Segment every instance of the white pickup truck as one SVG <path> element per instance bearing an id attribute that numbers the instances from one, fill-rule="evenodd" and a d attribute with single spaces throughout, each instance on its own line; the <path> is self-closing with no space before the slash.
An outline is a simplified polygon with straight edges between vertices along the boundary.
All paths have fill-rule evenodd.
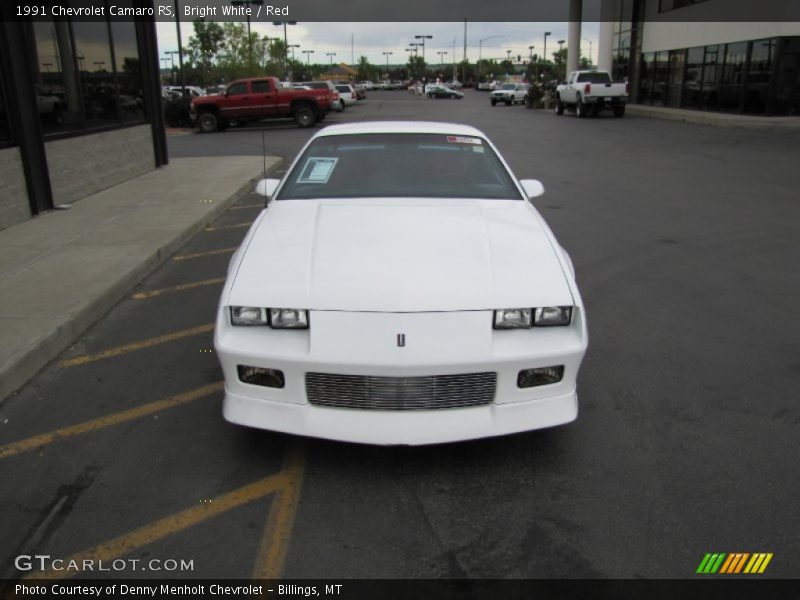
<path id="1" fill-rule="evenodd" d="M 567 80 L 556 88 L 556 100 L 555 111 L 556 115 L 562 115 L 565 109 L 574 110 L 579 118 L 584 118 L 590 114 L 596 114 L 605 109 L 612 109 L 614 117 L 621 118 L 625 113 L 625 107 L 629 99 L 630 88 L 628 83 L 613 83 L 608 72 L 604 71 L 590 71 L 585 70 L 571 72 Z"/>
<path id="2" fill-rule="evenodd" d="M 490 94 L 491 105 L 494 106 L 499 102 L 503 102 L 508 105 L 524 102 L 527 96 L 527 86 L 519 83 L 505 83 L 496 88 Z"/>

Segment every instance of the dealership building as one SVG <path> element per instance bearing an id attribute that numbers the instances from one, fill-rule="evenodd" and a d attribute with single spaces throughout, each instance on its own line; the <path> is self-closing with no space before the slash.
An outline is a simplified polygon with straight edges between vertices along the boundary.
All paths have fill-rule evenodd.
<path id="1" fill-rule="evenodd" d="M 89 195 L 147 172 L 167 162 L 166 140 L 162 117 L 155 22 L 147 18 L 125 21 L 106 17 L 88 21 L 61 19 L 24 21 L 14 18 L 15 3 L 3 2 L 0 6 L 0 180 L 0 229 L 4 229 L 59 206 L 68 205 Z M 153 6 L 153 0 L 114 0 L 114 6 L 134 8 Z"/>
<path id="2" fill-rule="evenodd" d="M 632 90 L 632 103 L 697 110 L 771 116 L 800 116 L 800 19 L 792 21 L 800 3 L 795 0 L 662 0 L 601 0 L 598 67 L 612 72 L 614 79 L 630 81 Z M 719 22 L 714 18 L 740 9 L 771 18 L 780 17 L 785 19 L 767 22 L 755 21 Z M 579 25 L 570 17 L 570 37 L 580 41 Z M 571 11 L 580 10 L 580 0 L 571 0 Z"/>

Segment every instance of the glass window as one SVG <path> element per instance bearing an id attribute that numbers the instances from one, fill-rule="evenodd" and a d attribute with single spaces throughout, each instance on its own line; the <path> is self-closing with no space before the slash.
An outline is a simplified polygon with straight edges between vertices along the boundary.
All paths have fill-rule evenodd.
<path id="1" fill-rule="evenodd" d="M 652 104 L 652 91 L 653 73 L 655 57 L 655 53 L 647 53 L 642 54 L 640 72 L 639 87 L 637 101 L 638 103 Z"/>
<path id="2" fill-rule="evenodd" d="M 653 81 L 652 94 L 653 104 L 666 105 L 667 79 L 669 71 L 669 54 L 666 50 L 656 53 L 653 71 Z"/>
<path id="3" fill-rule="evenodd" d="M 108 23 L 104 21 L 74 21 L 72 25 L 76 51 L 81 70 L 81 88 L 83 96 L 83 106 L 88 127 L 96 127 L 117 123 L 118 117 L 117 94 L 111 52 Z"/>
<path id="4" fill-rule="evenodd" d="M 242 95 L 247 93 L 247 86 L 245 82 L 236 83 L 231 85 L 227 88 L 227 94 L 232 96 L 233 95 Z"/>
<path id="5" fill-rule="evenodd" d="M 772 71 L 775 55 L 775 50 L 778 44 L 778 39 L 767 39 L 752 41 L 752 46 L 747 81 L 747 88 L 744 109 L 746 113 L 763 114 L 766 110 Z"/>
<path id="6" fill-rule="evenodd" d="M 719 110 L 719 86 L 722 70 L 720 52 L 721 46 L 717 45 L 705 46 L 704 65 L 702 78 L 701 97 L 701 108 L 708 110 Z"/>
<path id="7" fill-rule="evenodd" d="M 725 55 L 719 95 L 719 108 L 723 111 L 740 112 L 745 81 L 748 45 L 746 41 L 730 44 L 726 44 Z"/>
<path id="8" fill-rule="evenodd" d="M 667 106 L 676 107 L 680 106 L 682 96 L 682 92 L 685 58 L 685 50 L 674 50 L 669 52 L 669 64 L 668 85 Z"/>
<path id="9" fill-rule="evenodd" d="M 435 134 L 376 134 L 336 135 L 320 137 L 311 144 L 297 161 L 278 197 L 278 201 L 321 198 L 418 197 L 446 198 L 523 199 L 507 170 L 494 152 L 482 139 L 478 137 Z"/>
<path id="10" fill-rule="evenodd" d="M 695 108 L 701 108 L 702 104 L 702 99 L 701 95 L 702 87 L 702 79 L 704 59 L 704 47 L 695 47 L 687 50 L 686 57 L 686 63 L 683 92 L 683 98 L 682 105 L 686 107 Z"/>
<path id="11" fill-rule="evenodd" d="M 251 83 L 252 87 L 252 93 L 266 93 L 270 92 L 270 81 L 255 81 Z"/>
<path id="12" fill-rule="evenodd" d="M 0 144 L 6 143 L 11 140 L 11 136 L 9 126 L 9 116 L 7 113 L 7 103 L 4 92 L 4 81 L 2 72 L 0 69 Z"/>
<path id="13" fill-rule="evenodd" d="M 81 100 L 78 70 L 83 66 L 84 62 L 80 56 L 77 66 L 72 47 L 72 38 L 68 21 L 34 21 L 33 27 L 35 39 L 37 72 L 35 76 L 38 111 L 41 118 L 45 133 L 67 131 L 84 128 L 84 124 Z"/>
<path id="14" fill-rule="evenodd" d="M 577 78 L 577 82 L 586 82 L 598 84 L 602 84 L 611 83 L 611 79 L 608 73 L 602 72 L 591 72 L 589 73 L 580 73 Z"/>
<path id="15" fill-rule="evenodd" d="M 125 122 L 141 122 L 145 120 L 145 106 L 140 62 L 134 21 L 115 20 L 111 21 L 111 27 L 117 83 L 119 94 L 119 118 Z M 132 7 L 132 1 L 117 0 L 115 4 L 119 7 Z"/>
<path id="16" fill-rule="evenodd" d="M 770 114 L 787 115 L 800 115 L 800 37 L 784 38 L 780 61 L 777 66 L 775 90 L 770 109 Z"/>

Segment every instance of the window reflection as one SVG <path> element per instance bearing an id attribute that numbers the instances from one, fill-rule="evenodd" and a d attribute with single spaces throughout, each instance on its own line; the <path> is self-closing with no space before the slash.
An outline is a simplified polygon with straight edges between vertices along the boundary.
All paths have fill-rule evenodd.
<path id="1" fill-rule="evenodd" d="M 0 69 L 0 143 L 5 143 L 11 140 L 10 130 L 8 125 L 9 119 L 7 112 L 7 102 L 5 97 L 5 93 L 3 81 L 4 81 L 2 72 Z"/>
<path id="2" fill-rule="evenodd" d="M 35 35 L 37 59 L 36 63 L 37 71 L 35 75 L 37 102 L 39 112 L 45 133 L 83 128 L 84 124 L 82 114 L 78 73 L 75 63 L 69 24 L 65 21 L 36 21 L 33 26 Z"/>
<path id="3" fill-rule="evenodd" d="M 119 94 L 119 116 L 122 121 L 143 121 L 145 116 L 144 111 L 144 94 L 142 84 L 141 67 L 139 56 L 134 22 L 119 21 L 115 20 L 111 24 L 111 28 Z M 131 7 L 133 3 L 129 0 L 114 2 L 118 7 Z"/>

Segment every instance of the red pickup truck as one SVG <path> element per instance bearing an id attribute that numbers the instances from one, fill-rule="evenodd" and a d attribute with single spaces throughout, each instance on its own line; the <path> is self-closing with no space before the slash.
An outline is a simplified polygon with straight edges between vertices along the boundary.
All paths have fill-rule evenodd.
<path id="1" fill-rule="evenodd" d="M 222 94 L 196 97 L 191 102 L 190 117 L 204 134 L 224 129 L 229 122 L 241 123 L 271 118 L 293 118 L 299 127 L 303 128 L 312 126 L 323 119 L 332 106 L 333 93 L 329 88 L 321 89 L 297 89 L 282 87 L 276 77 L 258 77 L 237 80 L 230 83 Z"/>

